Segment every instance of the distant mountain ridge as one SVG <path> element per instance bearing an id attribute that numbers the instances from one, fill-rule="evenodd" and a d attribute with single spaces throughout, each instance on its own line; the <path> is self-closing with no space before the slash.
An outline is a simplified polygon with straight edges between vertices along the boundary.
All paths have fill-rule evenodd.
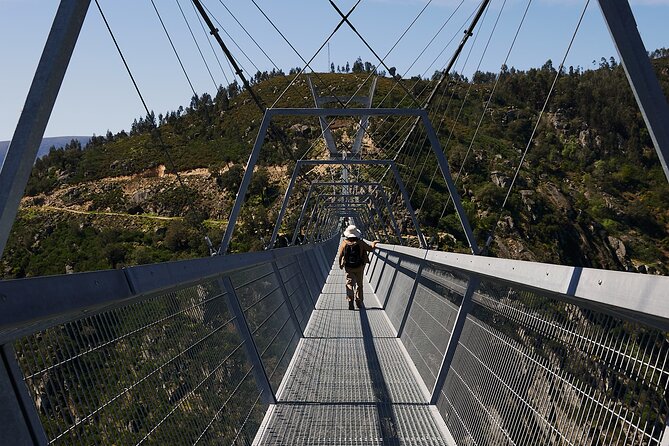
<path id="1" fill-rule="evenodd" d="M 43 138 L 38 151 L 37 157 L 40 158 L 48 154 L 51 147 L 62 148 L 73 140 L 78 140 L 81 144 L 83 148 L 91 138 L 90 136 L 60 136 L 58 137 L 51 137 Z M 4 160 L 6 154 L 9 146 L 10 141 L 0 141 L 0 160 Z"/>

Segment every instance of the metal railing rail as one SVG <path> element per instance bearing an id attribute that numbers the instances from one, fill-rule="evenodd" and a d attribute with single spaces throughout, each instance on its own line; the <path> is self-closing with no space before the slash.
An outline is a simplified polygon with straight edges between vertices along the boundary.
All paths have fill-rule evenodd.
<path id="1" fill-rule="evenodd" d="M 304 330 L 326 278 L 339 238 L 335 237 L 325 242 L 258 252 L 137 266 L 124 269 L 45 277 L 0 281 L 0 342 L 3 360 L 0 369 L 0 444 L 84 444 L 117 442 L 139 444 L 148 439 L 166 444 L 185 441 L 192 444 L 203 439 L 252 438 L 268 404 L 274 402 L 274 396 Z M 237 422 L 222 424 L 214 421 L 222 416 Z"/>
<path id="2" fill-rule="evenodd" d="M 457 444 L 553 444 L 664 445 L 669 405 L 665 397 L 669 378 L 669 277 L 591 269 L 433 251 L 410 247 L 381 244 L 366 272 L 370 283 L 427 387 L 432 389 L 431 403 L 436 404 Z"/>

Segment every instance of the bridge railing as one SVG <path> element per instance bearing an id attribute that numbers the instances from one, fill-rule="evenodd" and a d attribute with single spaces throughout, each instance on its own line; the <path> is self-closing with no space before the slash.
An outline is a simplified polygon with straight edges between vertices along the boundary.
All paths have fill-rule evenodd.
<path id="1" fill-rule="evenodd" d="M 459 445 L 555 444 L 660 445 L 665 434 L 669 410 L 666 393 L 669 376 L 669 346 L 667 332 L 669 325 L 669 277 L 606 271 L 473 256 L 386 245 L 379 250 L 366 271 L 371 284 L 432 396 L 451 433 Z"/>
<path id="2" fill-rule="evenodd" d="M 284 375 L 327 275 L 339 238 L 327 242 L 261 252 L 131 267 L 126 269 L 0 282 L 0 341 L 3 361 L 0 371 L 0 444 L 245 444 L 252 439 Z"/>

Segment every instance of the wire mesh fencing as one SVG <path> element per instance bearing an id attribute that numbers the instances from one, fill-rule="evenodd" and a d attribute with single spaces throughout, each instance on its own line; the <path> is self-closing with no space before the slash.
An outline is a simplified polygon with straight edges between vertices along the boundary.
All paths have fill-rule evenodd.
<path id="1" fill-rule="evenodd" d="M 415 250 L 414 254 L 381 250 L 367 271 L 372 287 L 376 289 L 389 317 L 426 386 L 433 389 L 433 399 L 458 445 L 661 445 L 669 411 L 666 393 L 669 373 L 667 333 L 629 317 L 590 303 L 557 299 L 554 294 L 490 278 L 483 279 L 471 298 L 471 308 L 463 322 L 452 358 L 444 361 L 471 275 L 446 265 L 422 260 L 425 251 Z M 440 374 L 444 376 L 443 386 L 435 387 Z"/>
<path id="2" fill-rule="evenodd" d="M 273 396 L 278 388 L 313 309 L 313 293 L 325 283 L 326 274 L 314 261 L 334 251 L 338 239 L 324 245 L 287 249 L 288 254 L 259 253 L 265 261 L 242 260 L 250 265 L 194 282 L 134 297 L 121 304 L 36 331 L 11 341 L 16 363 L 48 443 L 74 445 L 107 444 L 223 444 L 246 445 L 251 443 Z M 265 376 L 269 384 L 260 386 L 259 377 Z M 224 286 L 225 280 L 231 281 L 232 287 Z"/>

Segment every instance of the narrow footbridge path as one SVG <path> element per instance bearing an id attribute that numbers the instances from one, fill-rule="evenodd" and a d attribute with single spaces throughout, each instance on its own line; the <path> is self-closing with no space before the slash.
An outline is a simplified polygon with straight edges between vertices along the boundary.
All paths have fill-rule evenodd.
<path id="1" fill-rule="evenodd" d="M 435 406 L 429 405 L 429 393 L 371 286 L 365 281 L 365 308 L 350 311 L 346 301 L 344 273 L 334 264 L 332 268 L 282 385 L 277 393 L 277 404 L 270 407 L 256 438 L 256 444 L 273 445 L 447 445 L 447 429 Z"/>

